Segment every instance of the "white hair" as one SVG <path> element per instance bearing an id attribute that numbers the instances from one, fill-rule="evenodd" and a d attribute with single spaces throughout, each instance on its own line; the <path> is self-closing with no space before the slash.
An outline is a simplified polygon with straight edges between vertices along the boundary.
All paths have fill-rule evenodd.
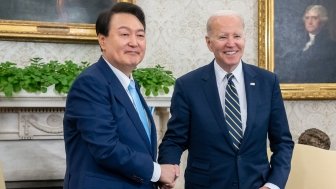
<path id="1" fill-rule="evenodd" d="M 245 24 L 244 19 L 238 12 L 231 10 L 221 10 L 217 11 L 210 15 L 210 16 L 207 21 L 206 27 L 207 31 L 207 33 L 211 32 L 211 25 L 214 19 L 219 16 L 233 16 L 239 18 L 241 20 L 243 27 L 244 28 L 245 28 Z"/>
<path id="2" fill-rule="evenodd" d="M 304 14 L 303 18 L 303 20 L 307 12 L 308 13 L 309 11 L 313 11 L 317 13 L 318 14 L 321 21 L 326 22 L 328 19 L 328 15 L 327 10 L 324 6 L 320 5 L 311 5 L 307 7 Z"/>

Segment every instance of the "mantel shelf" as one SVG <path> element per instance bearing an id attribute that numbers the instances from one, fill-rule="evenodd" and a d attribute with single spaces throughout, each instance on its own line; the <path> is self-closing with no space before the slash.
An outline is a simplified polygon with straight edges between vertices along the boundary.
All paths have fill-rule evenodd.
<path id="1" fill-rule="evenodd" d="M 60 108 L 65 107 L 66 96 L 44 97 L 1 97 L 0 95 L 0 108 L 11 108 L 15 107 L 20 108 L 32 108 L 37 107 L 41 108 L 48 107 L 53 107 Z M 148 105 L 154 107 L 169 107 L 171 98 L 170 96 L 160 96 L 156 97 L 145 97 L 145 99 Z"/>

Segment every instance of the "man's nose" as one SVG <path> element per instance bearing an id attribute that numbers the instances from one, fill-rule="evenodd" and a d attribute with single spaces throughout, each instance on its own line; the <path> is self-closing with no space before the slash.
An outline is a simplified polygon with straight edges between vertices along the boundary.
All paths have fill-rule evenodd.
<path id="1" fill-rule="evenodd" d="M 235 43 L 235 39 L 232 37 L 228 37 L 226 45 L 229 46 L 234 46 Z"/>
<path id="2" fill-rule="evenodd" d="M 132 46 L 137 46 L 138 42 L 137 41 L 137 36 L 135 35 L 131 35 L 129 41 L 129 45 Z"/>

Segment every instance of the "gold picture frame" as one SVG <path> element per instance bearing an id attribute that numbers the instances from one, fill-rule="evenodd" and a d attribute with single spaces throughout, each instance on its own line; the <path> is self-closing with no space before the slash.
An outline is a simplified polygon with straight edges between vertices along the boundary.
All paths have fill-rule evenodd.
<path id="1" fill-rule="evenodd" d="M 16 20 L 8 20 L 0 18 L 0 40 L 28 41 L 47 42 L 61 42 L 84 43 L 96 43 L 97 41 L 94 24 L 86 23 L 74 23 L 58 22 L 38 21 Z M 135 3 L 136 0 L 116 0 L 116 2 L 126 2 Z M 13 14 L 17 14 L 17 12 L 13 12 Z"/>
<path id="2" fill-rule="evenodd" d="M 275 36 L 274 32 L 275 22 L 275 17 L 274 13 L 275 0 L 258 0 L 258 19 L 258 47 L 259 53 L 258 57 L 259 61 L 259 66 L 268 70 L 274 72 L 275 60 L 275 53 L 274 49 L 275 45 Z M 336 99 L 336 83 L 280 83 L 280 85 L 283 97 L 287 100 L 321 100 Z M 300 1 L 296 0 L 298 2 Z M 290 28 L 290 26 L 287 27 Z"/>

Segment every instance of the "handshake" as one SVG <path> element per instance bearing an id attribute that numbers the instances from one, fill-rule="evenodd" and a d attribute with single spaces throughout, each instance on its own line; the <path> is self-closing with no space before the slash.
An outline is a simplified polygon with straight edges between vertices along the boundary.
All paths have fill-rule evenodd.
<path id="1" fill-rule="evenodd" d="M 160 165 L 161 169 L 161 173 L 159 181 L 159 185 L 160 189 L 170 189 L 175 187 L 176 181 L 177 179 L 180 175 L 180 170 L 178 165 L 166 164 L 162 164 Z"/>

